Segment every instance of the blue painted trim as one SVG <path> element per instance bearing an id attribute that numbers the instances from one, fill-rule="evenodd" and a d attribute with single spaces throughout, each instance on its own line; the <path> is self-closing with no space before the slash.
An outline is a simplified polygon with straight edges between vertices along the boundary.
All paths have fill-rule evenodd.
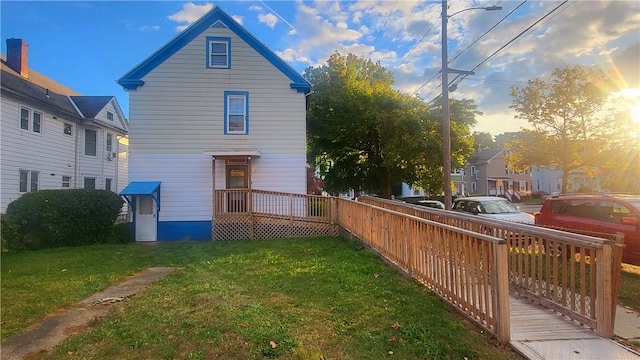
<path id="1" fill-rule="evenodd" d="M 225 37 L 206 37 L 206 52 L 205 56 L 206 56 L 205 62 L 206 68 L 213 69 L 231 69 L 231 38 Z M 210 44 L 212 41 L 219 42 L 225 42 L 227 45 L 227 62 L 226 66 L 211 66 L 210 61 Z"/>
<path id="2" fill-rule="evenodd" d="M 191 240 L 195 241 L 212 240 L 212 221 L 163 221 L 158 223 L 158 230 L 157 237 L 158 241 L 168 241 Z"/>
<path id="3" fill-rule="evenodd" d="M 249 134 L 249 92 L 245 91 L 224 91 L 224 119 L 223 117 L 224 125 L 224 135 L 244 135 Z M 228 128 L 228 97 L 231 95 L 241 95 L 245 96 L 245 131 L 242 133 L 239 132 L 229 133 Z"/>
<path id="4" fill-rule="evenodd" d="M 297 85 L 293 88 L 306 93 L 309 93 L 311 89 L 311 84 L 291 66 L 279 57 L 271 50 L 239 24 L 218 6 L 214 6 L 212 10 L 206 14 L 199 20 L 180 33 L 116 81 L 126 90 L 134 90 L 139 86 L 144 85 L 142 78 L 194 39 L 205 31 L 219 20 L 238 36 L 277 68 L 285 75 L 290 78 L 293 84 L 299 84 L 304 86 Z"/>
<path id="5" fill-rule="evenodd" d="M 298 93 L 304 93 L 306 94 L 310 92 L 311 90 L 311 85 L 308 83 L 291 83 L 290 86 L 292 89 L 296 89 Z"/>

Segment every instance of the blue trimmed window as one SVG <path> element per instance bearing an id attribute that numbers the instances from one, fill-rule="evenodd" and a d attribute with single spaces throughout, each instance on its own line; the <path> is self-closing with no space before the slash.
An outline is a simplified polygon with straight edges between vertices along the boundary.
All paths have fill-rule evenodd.
<path id="1" fill-rule="evenodd" d="M 242 91 L 225 91 L 224 94 L 224 134 L 248 134 L 249 101 L 249 93 Z"/>
<path id="2" fill-rule="evenodd" d="M 214 68 L 229 69 L 231 66 L 231 39 L 222 37 L 207 37 L 207 61 L 206 59 L 207 68 Z"/>

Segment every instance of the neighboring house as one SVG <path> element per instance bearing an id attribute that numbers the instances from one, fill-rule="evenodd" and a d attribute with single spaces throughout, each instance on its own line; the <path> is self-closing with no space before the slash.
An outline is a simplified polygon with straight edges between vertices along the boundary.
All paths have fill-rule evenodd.
<path id="1" fill-rule="evenodd" d="M 556 164 L 551 164 L 543 169 L 534 165 L 531 167 L 532 185 L 532 193 L 549 194 L 562 191 L 562 179 L 563 171 L 557 169 Z M 570 171 L 568 176 L 567 193 L 576 192 L 586 189 L 597 191 L 601 189 L 600 183 L 601 177 L 593 174 L 600 171 L 589 171 L 585 168 L 575 169 Z"/>
<path id="2" fill-rule="evenodd" d="M 506 150 L 499 148 L 476 152 L 467 162 L 465 170 L 465 179 L 467 191 L 473 195 L 501 196 L 513 201 L 519 201 L 523 195 L 531 195 L 531 176 L 528 170 L 518 172 L 508 167 L 503 158 L 506 154 Z"/>
<path id="3" fill-rule="evenodd" d="M 120 194 L 128 198 L 132 209 L 136 241 L 175 240 L 212 240 L 213 209 L 215 189 L 253 189 L 306 194 L 306 97 L 312 86 L 297 72 L 225 12 L 216 6 L 119 79 L 118 83 L 130 93 L 130 132 L 129 185 Z"/>
<path id="4" fill-rule="evenodd" d="M 118 192 L 127 184 L 127 138 L 128 124 L 114 96 L 84 96 L 28 68 L 28 43 L 21 39 L 7 39 L 7 56 L 1 60 L 1 128 L 0 132 L 1 212 L 5 212 L 8 204 L 24 193 L 45 189 L 95 188 Z"/>

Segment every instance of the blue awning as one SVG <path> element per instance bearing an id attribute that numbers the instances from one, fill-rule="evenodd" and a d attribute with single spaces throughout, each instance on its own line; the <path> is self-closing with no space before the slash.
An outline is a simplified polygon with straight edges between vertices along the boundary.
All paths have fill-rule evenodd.
<path id="1" fill-rule="evenodd" d="M 134 195 L 152 195 L 160 186 L 161 182 L 157 181 L 152 182 L 130 182 L 120 193 L 121 196 Z"/>
<path id="2" fill-rule="evenodd" d="M 126 200 L 131 203 L 131 199 L 128 198 L 132 196 L 149 195 L 156 201 L 159 211 L 160 207 L 160 188 L 161 182 L 157 181 L 141 182 L 143 181 L 135 181 L 129 183 L 120 193 L 119 195 L 124 196 Z"/>

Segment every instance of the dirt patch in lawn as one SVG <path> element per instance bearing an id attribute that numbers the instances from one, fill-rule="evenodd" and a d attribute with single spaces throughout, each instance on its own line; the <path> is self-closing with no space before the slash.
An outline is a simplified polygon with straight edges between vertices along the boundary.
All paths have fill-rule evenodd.
<path id="1" fill-rule="evenodd" d="M 135 295 L 141 293 L 151 283 L 166 276 L 176 270 L 176 268 L 166 267 L 153 267 L 128 277 L 119 283 L 103 291 L 97 293 L 73 305 L 67 309 L 60 309 L 49 315 L 41 322 L 33 325 L 21 332 L 8 337 L 1 342 L 2 358 L 7 360 L 36 358 L 38 354 L 51 350 L 66 338 L 87 328 L 92 321 L 108 314 L 114 304 L 131 299 Z"/>

